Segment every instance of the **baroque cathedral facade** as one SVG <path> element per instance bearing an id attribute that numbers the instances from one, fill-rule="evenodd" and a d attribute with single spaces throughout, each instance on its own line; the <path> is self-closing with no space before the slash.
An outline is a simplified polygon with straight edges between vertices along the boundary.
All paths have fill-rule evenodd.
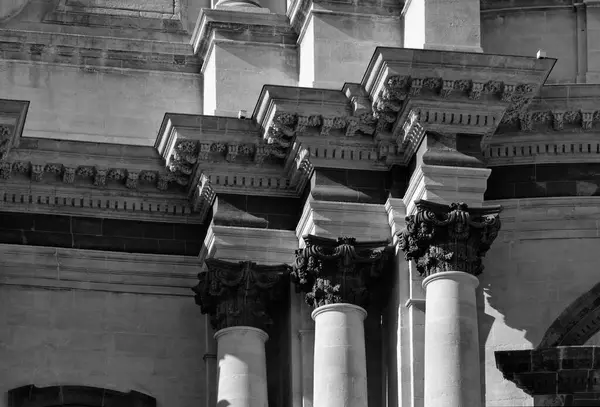
<path id="1" fill-rule="evenodd" d="M 0 407 L 86 406 L 91 407 L 443 407 L 592 406 L 600 405 L 600 283 L 596 254 L 600 251 L 600 2 L 563 0 L 355 0 L 2 0 L 0 10 Z"/>

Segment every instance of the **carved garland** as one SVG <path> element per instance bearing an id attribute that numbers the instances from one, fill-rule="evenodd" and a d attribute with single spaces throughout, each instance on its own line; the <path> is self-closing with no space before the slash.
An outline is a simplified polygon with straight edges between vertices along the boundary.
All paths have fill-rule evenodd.
<path id="1" fill-rule="evenodd" d="M 309 306 L 316 308 L 323 305 L 346 302 L 365 307 L 375 299 L 384 297 L 375 295 L 384 287 L 380 283 L 393 251 L 388 241 L 358 242 L 353 237 L 341 237 L 336 240 L 310 235 L 304 236 L 305 247 L 295 251 L 296 260 L 291 276 L 297 292 L 304 292 L 306 301 Z"/>
<path id="2" fill-rule="evenodd" d="M 230 262 L 212 258 L 205 261 L 209 271 L 198 274 L 199 284 L 192 288 L 195 294 L 196 304 L 201 307 L 201 312 L 210 316 L 212 327 L 216 330 L 236 326 L 249 326 L 265 330 L 273 322 L 268 310 L 272 304 L 280 299 L 285 290 L 285 278 L 291 268 L 287 265 L 270 266 L 260 265 L 249 261 L 237 262 Z"/>
<path id="3" fill-rule="evenodd" d="M 477 276 L 483 271 L 482 257 L 486 254 L 497 235 L 501 226 L 499 216 L 502 207 L 476 208 L 469 208 L 465 203 L 454 203 L 448 206 L 422 200 L 415 202 L 417 209 L 417 214 L 406 217 L 406 228 L 398 233 L 400 249 L 405 252 L 405 258 L 416 262 L 418 272 L 423 276 L 428 276 L 439 272 L 452 271 L 462 271 Z"/>

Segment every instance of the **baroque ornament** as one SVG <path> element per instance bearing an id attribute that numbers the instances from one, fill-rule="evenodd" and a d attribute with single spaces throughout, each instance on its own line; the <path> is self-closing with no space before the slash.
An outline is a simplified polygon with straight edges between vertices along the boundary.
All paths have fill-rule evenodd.
<path id="1" fill-rule="evenodd" d="M 212 327 L 216 330 L 236 326 L 248 326 L 258 328 L 263 330 L 273 323 L 269 313 L 269 309 L 273 303 L 279 300 L 285 289 L 284 281 L 290 270 L 289 265 L 281 265 L 273 266 L 259 265 L 250 261 L 232 262 L 212 258 L 205 261 L 209 271 L 198 274 L 199 284 L 192 288 L 195 294 L 196 305 L 200 305 L 202 313 L 210 315 Z"/>
<path id="2" fill-rule="evenodd" d="M 454 271 L 462 271 L 477 276 L 483 271 L 482 257 L 486 254 L 497 235 L 501 225 L 499 215 L 502 208 L 498 206 L 479 208 L 469 208 L 465 203 L 454 203 L 450 205 L 439 204 L 423 200 L 416 201 L 417 213 L 406 217 L 406 228 L 398 233 L 399 247 L 405 254 L 405 259 L 416 261 L 417 269 L 421 276 L 428 276 L 439 272 Z"/>
<path id="3" fill-rule="evenodd" d="M 341 237 L 337 240 L 309 235 L 304 236 L 305 247 L 295 251 L 296 258 L 291 277 L 296 287 L 296 291 L 306 293 L 305 298 L 308 305 L 315 308 L 325 305 L 339 303 L 349 303 L 363 307 L 367 307 L 373 298 L 376 291 L 383 287 L 379 284 L 393 252 L 393 247 L 389 245 L 389 241 L 358 242 L 352 237 Z"/>

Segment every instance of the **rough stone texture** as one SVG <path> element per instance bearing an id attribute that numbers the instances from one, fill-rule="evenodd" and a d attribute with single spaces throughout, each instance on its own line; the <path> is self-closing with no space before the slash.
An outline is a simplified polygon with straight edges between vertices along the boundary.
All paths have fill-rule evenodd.
<path id="1" fill-rule="evenodd" d="M 65 385 L 88 385 L 126 392 L 134 390 L 156 397 L 159 406 L 191 407 L 203 404 L 205 373 L 201 355 L 205 354 L 203 339 L 204 319 L 190 297 L 125 294 L 98 291 L 56 290 L 0 286 L 0 351 L 2 363 L 0 367 L 0 394 L 13 388 L 34 383 L 38 386 Z M 4 396 L 0 401 L 0 406 L 6 407 Z"/>
<path id="2" fill-rule="evenodd" d="M 51 65 L 12 61 L 0 61 L 0 86 L 3 98 L 22 100 L 27 100 L 31 102 L 23 133 L 23 137 L 32 137 L 144 145 L 152 145 L 161 121 L 166 111 L 195 114 L 202 113 L 201 79 L 198 75 L 128 70 L 90 70 L 77 66 Z"/>
<path id="3" fill-rule="evenodd" d="M 597 259 L 600 214 L 598 197 L 526 199 L 489 202 L 503 205 L 503 228 L 485 259 L 486 271 L 480 278 L 478 297 L 482 369 L 485 373 L 484 393 L 487 407 L 497 407 L 511 405 L 531 405 L 531 397 L 526 395 L 512 383 L 502 379 L 502 375 L 496 366 L 494 352 L 498 350 L 514 350 L 534 348 L 539 344 L 553 321 L 574 301 L 589 290 L 591 285 L 597 283 Z"/>

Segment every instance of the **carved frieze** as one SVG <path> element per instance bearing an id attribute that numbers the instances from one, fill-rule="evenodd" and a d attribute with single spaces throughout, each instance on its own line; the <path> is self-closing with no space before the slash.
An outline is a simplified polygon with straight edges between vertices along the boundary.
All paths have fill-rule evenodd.
<path id="1" fill-rule="evenodd" d="M 5 159 L 8 153 L 10 145 L 11 139 L 11 130 L 8 125 L 0 124 L 0 159 Z"/>
<path id="2" fill-rule="evenodd" d="M 308 305 L 315 308 L 324 305 L 338 303 L 349 303 L 365 307 L 375 298 L 382 288 L 382 278 L 390 265 L 389 261 L 393 254 L 393 250 L 388 241 L 358 242 L 352 237 L 341 237 L 336 240 L 310 235 L 304 236 L 305 247 L 295 251 L 296 258 L 291 277 L 297 291 L 305 293 L 305 299 Z"/>
<path id="3" fill-rule="evenodd" d="M 454 203 L 450 205 L 443 205 L 423 200 L 415 201 L 418 213 L 406 217 L 406 228 L 398 233 L 399 248 L 405 253 L 406 259 L 415 261 L 419 273 L 423 276 L 428 276 L 439 272 L 452 271 L 462 271 L 477 276 L 483 271 L 482 257 L 486 254 L 497 235 L 500 229 L 500 223 L 499 214 L 501 210 L 499 206 L 479 208 L 469 208 L 465 203 Z"/>
<path id="4" fill-rule="evenodd" d="M 280 299 L 287 288 L 285 282 L 291 268 L 287 265 L 281 265 L 273 266 L 259 265 L 250 261 L 232 262 L 210 258 L 205 261 L 208 271 L 198 274 L 199 284 L 192 288 L 195 294 L 196 304 L 201 307 L 201 312 L 210 316 L 212 327 L 216 330 L 236 326 L 249 326 L 265 330 L 272 323 L 272 319 L 269 313 L 271 306 Z"/>

